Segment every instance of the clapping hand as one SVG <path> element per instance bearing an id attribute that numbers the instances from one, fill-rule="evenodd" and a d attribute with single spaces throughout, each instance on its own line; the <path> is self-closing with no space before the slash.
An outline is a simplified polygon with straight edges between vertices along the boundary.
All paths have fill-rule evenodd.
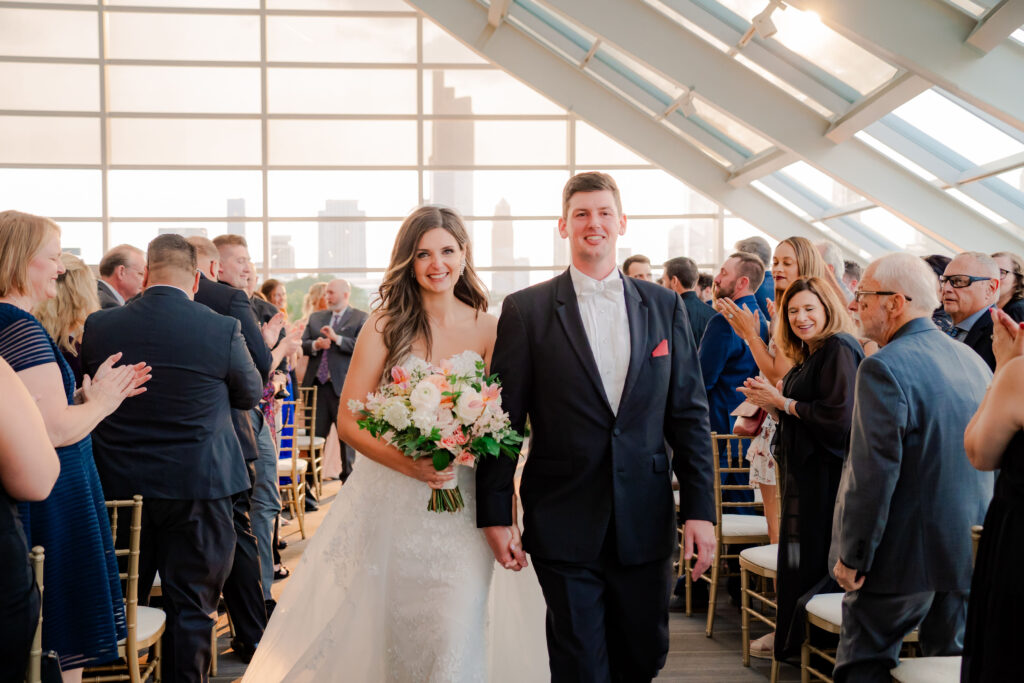
<path id="1" fill-rule="evenodd" d="M 784 400 L 781 391 L 781 381 L 775 386 L 763 378 L 759 376 L 746 379 L 743 386 L 737 387 L 737 391 L 743 394 L 748 401 L 761 408 L 768 409 L 777 409 L 781 408 Z"/>
<path id="2" fill-rule="evenodd" d="M 277 343 L 279 335 L 285 324 L 285 316 L 283 312 L 278 312 L 263 326 L 261 331 L 264 339 L 269 348 L 273 348 Z"/>
<path id="3" fill-rule="evenodd" d="M 296 324 L 288 328 L 285 336 L 277 345 L 284 350 L 284 356 L 290 356 L 301 348 L 301 336 L 304 328 L 301 325 Z"/>
<path id="4" fill-rule="evenodd" d="M 102 363 L 92 377 L 84 376 L 82 386 L 82 396 L 85 402 L 95 401 L 101 404 L 108 415 L 116 410 L 125 398 L 138 395 L 147 391 L 143 385 L 151 378 L 151 367 L 143 363 L 113 367 L 122 356 L 120 352 L 112 355 Z"/>
<path id="5" fill-rule="evenodd" d="M 745 304 L 742 308 L 729 298 L 716 299 L 712 307 L 722 314 L 737 335 L 749 344 L 760 336 L 760 317 L 748 309 Z"/>
<path id="6" fill-rule="evenodd" d="M 990 311 L 993 321 L 993 340 L 992 347 L 998 370 L 1005 366 L 1009 361 L 1024 354 L 1024 330 L 1003 311 L 995 308 Z"/>

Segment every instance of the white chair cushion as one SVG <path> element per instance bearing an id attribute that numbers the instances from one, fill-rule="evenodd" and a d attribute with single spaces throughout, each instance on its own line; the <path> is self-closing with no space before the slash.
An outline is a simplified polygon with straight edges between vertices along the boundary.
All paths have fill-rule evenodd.
<path id="1" fill-rule="evenodd" d="M 673 494 L 675 505 L 678 508 L 680 504 L 680 491 L 678 490 L 673 490 Z"/>
<path id="2" fill-rule="evenodd" d="M 806 611 L 811 614 L 838 627 L 842 622 L 842 600 L 845 593 L 828 593 L 817 595 L 810 599 L 806 606 Z"/>
<path id="3" fill-rule="evenodd" d="M 778 544 L 760 546 L 744 549 L 740 554 L 741 558 L 757 566 L 773 571 L 777 571 L 778 548 Z"/>
<path id="4" fill-rule="evenodd" d="M 307 432 L 305 428 L 301 428 L 299 429 L 295 429 L 294 431 L 294 435 L 298 437 L 301 437 L 306 436 Z"/>
<path id="5" fill-rule="evenodd" d="M 290 476 L 292 471 L 292 458 L 284 458 L 278 460 L 277 469 L 278 476 Z M 307 466 L 307 460 L 299 459 L 296 465 L 297 473 L 301 474 L 305 473 Z"/>
<path id="6" fill-rule="evenodd" d="M 138 606 L 136 614 L 137 618 L 136 625 L 136 637 L 138 641 L 144 641 L 151 638 L 163 628 L 166 618 L 165 612 L 161 609 L 144 606 Z"/>
<path id="7" fill-rule="evenodd" d="M 904 659 L 891 673 L 892 677 L 901 683 L 959 683 L 960 679 L 961 661 L 961 656 L 945 656 L 941 657 L 927 657 Z"/>
<path id="8" fill-rule="evenodd" d="M 310 446 L 310 439 L 304 435 L 299 435 L 296 440 L 296 446 L 301 450 L 308 450 Z M 326 441 L 324 437 L 314 436 L 312 440 L 313 448 L 322 449 Z"/>
<path id="9" fill-rule="evenodd" d="M 722 514 L 722 532 L 723 541 L 729 537 L 742 536 L 751 536 L 762 535 L 767 536 L 768 532 L 767 521 L 764 516 L 729 514 Z"/>

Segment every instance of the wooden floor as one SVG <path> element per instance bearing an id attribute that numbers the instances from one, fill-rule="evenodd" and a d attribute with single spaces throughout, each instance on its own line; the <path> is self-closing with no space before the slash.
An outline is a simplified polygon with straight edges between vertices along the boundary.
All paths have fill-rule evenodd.
<path id="1" fill-rule="evenodd" d="M 670 651 L 666 665 L 657 680 L 668 682 L 717 683 L 768 682 L 771 664 L 766 660 L 751 659 L 751 668 L 742 667 L 739 610 L 730 604 L 726 591 L 722 590 L 719 597 L 713 638 L 709 639 L 704 634 L 706 612 L 700 612 L 689 618 L 681 613 L 671 613 L 670 618 Z M 284 563 L 293 569 L 297 566 L 304 547 L 322 521 L 340 487 L 339 481 L 325 483 L 320 512 L 306 514 L 307 541 L 301 540 L 296 522 L 282 528 L 280 532 L 289 545 L 282 553 Z M 222 613 L 218 627 L 218 675 L 210 680 L 219 683 L 227 683 L 240 680 L 246 667 L 231 650 L 226 617 Z M 782 665 L 779 681 L 790 682 L 799 680 L 799 670 L 793 667 Z M 272 591 L 275 596 L 279 596 L 287 580 L 275 582 Z M 753 626 L 755 637 L 765 632 L 764 626 Z"/>

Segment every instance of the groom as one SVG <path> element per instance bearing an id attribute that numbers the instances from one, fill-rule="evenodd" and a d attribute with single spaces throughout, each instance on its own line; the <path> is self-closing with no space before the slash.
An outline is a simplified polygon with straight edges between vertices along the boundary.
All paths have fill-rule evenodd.
<path id="1" fill-rule="evenodd" d="M 616 239 L 627 229 L 618 189 L 610 175 L 593 172 L 575 175 L 564 188 L 559 234 L 570 242 L 572 266 L 559 277 L 507 296 L 503 305 L 491 367 L 503 380 L 503 403 L 515 429 L 522 430 L 528 417 L 532 428 L 530 450 L 521 484 L 524 512 L 523 547 L 512 514 L 514 462 L 508 458 L 482 459 L 477 472 L 477 519 L 499 563 L 516 571 L 527 565 L 524 549 L 531 554 L 547 605 L 547 636 L 552 682 L 650 681 L 664 665 L 669 647 L 668 603 L 672 585 L 672 560 L 676 546 L 676 519 L 666 441 L 674 454 L 670 467 L 680 481 L 680 511 L 685 521 L 685 556 L 691 556 L 695 542 L 699 553 L 693 576 L 703 573 L 714 555 L 713 471 L 707 402 L 688 318 L 678 295 L 655 284 L 622 277 L 616 267 Z"/>

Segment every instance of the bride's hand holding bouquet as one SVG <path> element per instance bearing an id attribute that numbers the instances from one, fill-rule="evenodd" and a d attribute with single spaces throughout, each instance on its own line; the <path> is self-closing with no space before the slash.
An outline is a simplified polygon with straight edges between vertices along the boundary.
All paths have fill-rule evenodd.
<path id="1" fill-rule="evenodd" d="M 466 351 L 434 366 L 416 357 L 391 369 L 389 382 L 377 392 L 368 394 L 365 402 L 353 400 L 347 406 L 355 414 L 360 428 L 392 445 L 414 460 L 413 476 L 428 483 L 433 489 L 427 510 L 456 512 L 465 506 L 452 468 L 457 465 L 474 467 L 478 458 L 490 456 L 517 458 L 522 436 L 512 429 L 507 415 L 501 408 L 500 384 L 496 377 L 484 375 L 484 362 L 477 353 Z"/>

